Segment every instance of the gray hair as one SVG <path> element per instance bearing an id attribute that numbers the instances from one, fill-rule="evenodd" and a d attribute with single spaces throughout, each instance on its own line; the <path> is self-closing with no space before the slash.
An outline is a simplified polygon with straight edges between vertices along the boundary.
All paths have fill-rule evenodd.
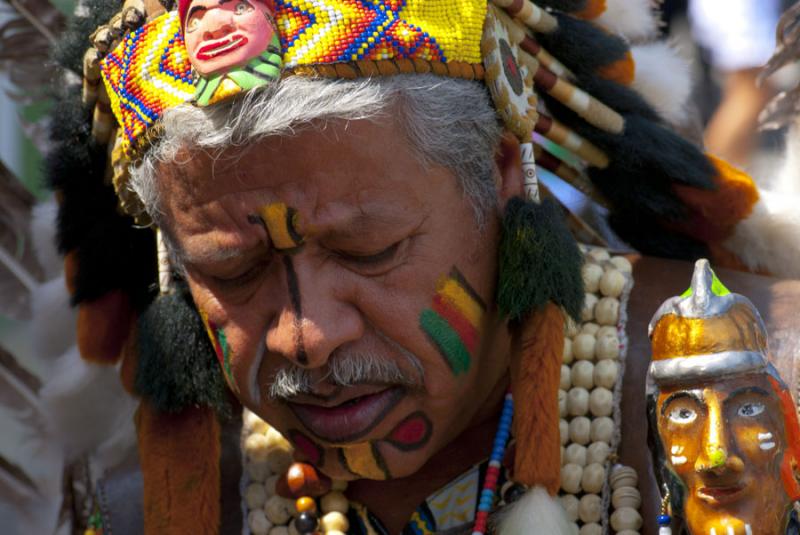
<path id="1" fill-rule="evenodd" d="M 168 110 L 161 119 L 162 131 L 158 139 L 131 171 L 131 187 L 138 195 L 156 224 L 164 227 L 159 206 L 158 169 L 160 164 L 179 165 L 183 149 L 198 150 L 217 156 L 231 147 L 245 147 L 270 136 L 294 135 L 307 128 L 324 128 L 327 122 L 337 120 L 377 120 L 396 115 L 420 163 L 426 166 L 438 165 L 451 170 L 459 180 L 462 189 L 474 208 L 478 224 L 483 225 L 487 214 L 496 205 L 494 157 L 502 131 L 486 88 L 481 83 L 429 75 L 399 75 L 388 77 L 341 80 L 313 79 L 297 76 L 289 77 L 263 89 L 250 92 L 242 98 L 206 108 L 183 105 Z"/>

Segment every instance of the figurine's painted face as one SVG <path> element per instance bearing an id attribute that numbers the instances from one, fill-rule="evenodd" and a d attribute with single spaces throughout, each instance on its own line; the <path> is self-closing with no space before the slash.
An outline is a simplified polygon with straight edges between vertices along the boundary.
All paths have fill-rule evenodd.
<path id="1" fill-rule="evenodd" d="M 387 121 L 328 122 L 323 131 L 309 128 L 287 137 L 265 139 L 244 151 L 212 161 L 204 152 L 178 158 L 184 166 L 162 165 L 159 181 L 167 231 L 184 265 L 195 302 L 213 324 L 225 333 L 234 388 L 240 400 L 290 439 L 304 456 L 333 478 L 403 477 L 417 472 L 427 460 L 471 426 L 497 413 L 506 389 L 510 336 L 494 305 L 499 219 L 495 213 L 483 227 L 477 226 L 473 209 L 450 170 L 420 163 L 398 123 Z M 335 384 L 329 373 L 337 362 L 354 373 L 353 363 L 368 377 L 350 384 Z M 498 175 L 497 185 L 502 195 L 515 193 Z M 298 394 L 287 393 L 286 385 L 304 385 Z M 269 396 L 279 385 L 282 395 L 278 399 Z M 310 383 L 296 382 L 298 372 Z"/>
<path id="2" fill-rule="evenodd" d="M 226 72 L 235 67 L 244 65 L 265 51 L 273 38 L 275 32 L 269 7 L 261 0 L 195 0 L 190 4 L 185 21 L 185 41 L 190 60 L 195 69 L 200 75 L 205 76 Z"/>
<path id="3" fill-rule="evenodd" d="M 781 402 L 767 375 L 762 373 L 693 386 L 663 389 L 658 398 L 658 429 L 668 464 L 686 487 L 685 512 L 691 535 L 783 535 L 791 505 L 781 473 L 787 442 Z"/>

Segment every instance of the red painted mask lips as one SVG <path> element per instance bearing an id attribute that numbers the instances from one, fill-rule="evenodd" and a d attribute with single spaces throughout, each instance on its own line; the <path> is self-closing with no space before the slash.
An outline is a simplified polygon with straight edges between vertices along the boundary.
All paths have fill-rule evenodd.
<path id="1" fill-rule="evenodd" d="M 335 444 L 345 444 L 359 441 L 365 437 L 386 417 L 405 395 L 405 391 L 401 386 L 385 387 L 376 391 L 348 399 L 336 405 L 308 403 L 288 403 L 289 407 L 306 429 L 315 437 L 323 441 Z"/>
<path id="2" fill-rule="evenodd" d="M 249 40 L 245 35 L 234 33 L 222 38 L 204 43 L 197 51 L 196 56 L 199 60 L 210 60 L 229 53 L 248 44 Z"/>
<path id="3" fill-rule="evenodd" d="M 739 499 L 742 495 L 745 488 L 745 484 L 736 484 L 738 485 L 726 486 L 721 486 L 701 487 L 696 492 L 696 497 L 713 505 L 716 505 L 733 502 Z"/>

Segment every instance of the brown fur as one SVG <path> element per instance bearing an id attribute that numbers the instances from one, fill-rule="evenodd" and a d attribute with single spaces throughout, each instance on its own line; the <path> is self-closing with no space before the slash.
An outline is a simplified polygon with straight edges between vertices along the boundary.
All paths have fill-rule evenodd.
<path id="1" fill-rule="evenodd" d="M 603 66 L 598 72 L 599 76 L 603 78 L 625 86 L 630 86 L 633 82 L 635 78 L 635 62 L 630 51 L 628 51 L 623 58 L 608 65 Z"/>
<path id="2" fill-rule="evenodd" d="M 139 446 L 139 455 L 144 482 L 144 515 L 146 535 L 218 535 L 220 526 L 220 426 L 213 409 L 194 407 L 177 414 L 159 413 L 144 400 L 137 411 L 136 418 Z"/>
<path id="3" fill-rule="evenodd" d="M 595 19 L 601 16 L 606 10 L 606 0 L 588 0 L 584 9 L 574 14 L 577 17 L 589 20 Z"/>
<path id="4" fill-rule="evenodd" d="M 79 307 L 77 326 L 77 340 L 80 353 L 85 360 L 99 364 L 115 364 L 119 359 L 122 348 L 129 335 L 131 322 L 133 314 L 128 296 L 122 290 L 116 290 L 108 293 L 96 300 L 82 303 Z"/>
<path id="5" fill-rule="evenodd" d="M 511 370 L 512 389 L 515 410 L 514 425 L 516 448 L 514 475 L 515 480 L 529 486 L 542 486 L 552 494 L 556 493 L 560 484 L 560 450 L 558 394 L 564 338 L 564 318 L 560 309 L 550 302 L 542 311 L 536 313 L 525 322 L 520 333 L 519 346 L 512 359 Z"/>

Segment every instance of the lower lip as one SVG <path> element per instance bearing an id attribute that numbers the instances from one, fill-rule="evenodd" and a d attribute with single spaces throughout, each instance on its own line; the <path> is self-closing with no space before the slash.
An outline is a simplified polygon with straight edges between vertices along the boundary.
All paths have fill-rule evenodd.
<path id="1" fill-rule="evenodd" d="M 744 486 L 738 486 L 736 487 L 722 487 L 714 488 L 704 487 L 697 490 L 696 495 L 701 499 L 712 504 L 717 504 L 728 503 L 739 499 L 744 489 Z"/>
<path id="2" fill-rule="evenodd" d="M 400 387 L 393 387 L 358 398 L 354 402 L 350 402 L 334 407 L 323 407 L 314 405 L 289 403 L 289 406 L 295 415 L 311 434 L 317 438 L 330 443 L 343 444 L 359 441 L 366 437 L 392 410 L 404 396 L 404 390 Z"/>
<path id="3" fill-rule="evenodd" d="M 242 35 L 236 35 L 228 40 L 201 47 L 197 52 L 196 57 L 201 60 L 210 60 L 229 53 L 242 47 L 248 43 L 247 37 Z"/>

